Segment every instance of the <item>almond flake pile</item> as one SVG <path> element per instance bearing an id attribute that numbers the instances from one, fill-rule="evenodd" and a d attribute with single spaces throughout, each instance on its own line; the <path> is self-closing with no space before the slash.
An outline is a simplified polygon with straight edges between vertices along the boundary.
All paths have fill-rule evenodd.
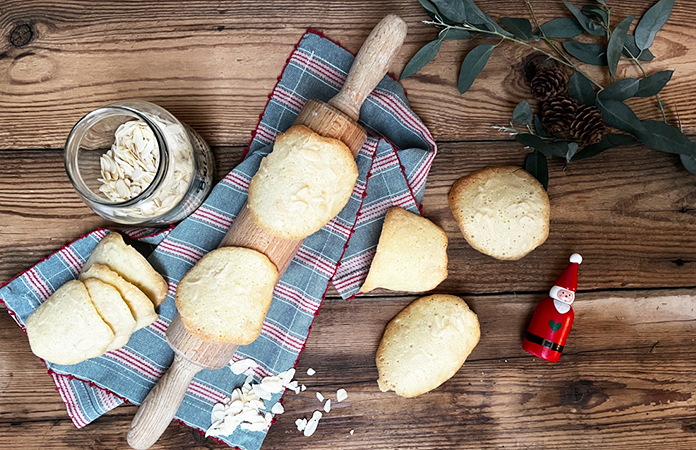
<path id="1" fill-rule="evenodd" d="M 159 147 L 152 129 L 142 120 L 133 120 L 121 124 L 115 132 L 115 140 L 110 150 L 100 157 L 101 176 L 98 180 L 103 183 L 99 189 L 112 202 L 123 202 L 134 198 L 142 193 L 154 180 L 160 162 Z M 157 216 L 168 211 L 181 201 L 187 191 L 193 175 L 193 162 L 192 149 L 184 127 L 152 116 L 148 117 L 160 127 L 169 147 L 169 169 L 160 188 L 145 202 L 128 210 L 127 215 L 139 217 Z"/>
<path id="2" fill-rule="evenodd" d="M 235 375 L 245 374 L 247 377 L 242 387 L 234 390 L 230 398 L 221 403 L 215 404 L 211 414 L 212 423 L 205 436 L 229 436 L 238 427 L 248 431 L 262 431 L 268 428 L 274 415 L 282 414 L 286 411 L 280 402 L 276 403 L 269 409 L 263 400 L 271 400 L 273 394 L 280 393 L 284 389 L 291 389 L 297 394 L 306 389 L 305 385 L 298 386 L 298 382 L 292 379 L 296 372 L 294 368 L 274 376 L 263 378 L 260 383 L 253 383 L 253 370 L 258 367 L 258 363 L 248 358 L 230 363 L 230 368 Z M 295 421 L 298 430 L 308 437 L 314 434 L 323 415 L 321 411 L 316 410 L 310 419 L 302 418 Z M 320 393 L 316 391 L 316 397 L 322 405 L 325 412 L 329 413 L 331 409 L 331 399 L 327 399 Z M 347 399 L 348 395 L 344 389 L 339 389 L 336 394 L 336 401 L 341 402 Z M 308 372 L 316 373 L 312 368 Z"/>
<path id="3" fill-rule="evenodd" d="M 269 408 L 262 400 L 271 400 L 273 394 L 279 393 L 290 384 L 295 374 L 295 369 L 290 369 L 277 375 L 263 378 L 260 383 L 251 384 L 253 380 L 253 375 L 249 374 L 242 387 L 234 390 L 229 398 L 222 403 L 218 403 L 213 406 L 211 417 L 212 424 L 206 432 L 205 436 L 227 436 L 231 434 L 239 427 L 244 430 L 251 431 L 263 431 L 269 427 L 274 414 L 281 414 L 285 410 L 280 403 L 275 403 Z M 253 370 L 248 364 L 243 371 Z M 242 360 L 244 364 L 248 360 Z"/>

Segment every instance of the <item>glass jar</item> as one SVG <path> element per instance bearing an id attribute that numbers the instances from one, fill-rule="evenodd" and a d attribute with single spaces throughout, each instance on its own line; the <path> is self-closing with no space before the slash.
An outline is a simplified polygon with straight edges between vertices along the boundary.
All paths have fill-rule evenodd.
<path id="1" fill-rule="evenodd" d="M 198 134 L 167 111 L 155 104 L 138 100 L 129 100 L 108 105 L 91 112 L 78 121 L 69 134 L 64 148 L 64 162 L 69 179 L 86 204 L 101 216 L 116 223 L 130 225 L 165 225 L 182 220 L 198 208 L 211 190 L 215 162 L 210 148 Z"/>

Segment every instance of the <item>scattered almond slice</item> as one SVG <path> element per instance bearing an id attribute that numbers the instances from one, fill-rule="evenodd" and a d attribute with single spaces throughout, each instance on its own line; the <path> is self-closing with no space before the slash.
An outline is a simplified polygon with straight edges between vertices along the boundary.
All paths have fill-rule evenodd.
<path id="1" fill-rule="evenodd" d="M 232 371 L 235 375 L 239 375 L 244 373 L 248 376 L 250 374 L 246 373 L 249 369 L 253 369 L 259 366 L 257 362 L 249 358 L 246 358 L 229 364 Z"/>
<path id="2" fill-rule="evenodd" d="M 306 427 L 308 422 L 306 418 L 302 418 L 304 419 L 298 419 L 295 421 L 298 431 L 303 432 Z"/>
<path id="3" fill-rule="evenodd" d="M 260 398 L 266 400 L 270 400 L 272 396 L 271 397 L 271 393 L 266 390 L 259 384 L 253 384 L 252 387 L 253 392 Z"/>
<path id="4" fill-rule="evenodd" d="M 307 374 L 308 376 L 312 376 L 317 372 L 314 369 L 310 368 L 308 368 L 307 370 Z"/>
<path id="5" fill-rule="evenodd" d="M 281 378 L 277 376 L 271 377 L 265 377 L 261 382 L 261 387 L 265 390 L 270 393 L 277 393 L 281 392 L 284 386 L 283 385 Z"/>
<path id="6" fill-rule="evenodd" d="M 304 430 L 304 436 L 308 437 L 314 434 L 317 428 L 319 421 L 322 417 L 322 413 L 319 411 L 314 411 L 312 418 L 308 421 L 307 425 Z"/>
<path id="7" fill-rule="evenodd" d="M 275 403 L 271 409 L 271 412 L 274 414 L 283 414 L 285 410 L 281 403 Z"/>
<path id="8" fill-rule="evenodd" d="M 354 433 L 354 431 L 352 428 L 350 431 L 350 432 L 351 437 Z"/>
<path id="9" fill-rule="evenodd" d="M 321 402 L 325 401 L 324 400 L 324 396 L 319 392 L 317 392 L 316 395 L 317 399 Z"/>
<path id="10" fill-rule="evenodd" d="M 338 402 L 341 402 L 347 399 L 348 396 L 346 390 L 344 389 L 338 389 L 337 392 L 336 398 Z"/>
<path id="11" fill-rule="evenodd" d="M 331 399 L 327 399 L 324 405 L 324 411 L 327 413 L 329 413 L 331 409 Z"/>
<path id="12" fill-rule="evenodd" d="M 281 378 L 283 385 L 287 387 L 288 385 L 292 383 L 292 379 L 293 379 L 296 373 L 296 369 L 292 368 L 286 371 L 279 374 L 278 375 L 279 378 Z M 293 383 L 297 384 L 297 381 Z"/>
<path id="13" fill-rule="evenodd" d="M 305 391 L 307 389 L 305 385 L 303 383 L 300 387 L 301 392 L 302 391 Z"/>

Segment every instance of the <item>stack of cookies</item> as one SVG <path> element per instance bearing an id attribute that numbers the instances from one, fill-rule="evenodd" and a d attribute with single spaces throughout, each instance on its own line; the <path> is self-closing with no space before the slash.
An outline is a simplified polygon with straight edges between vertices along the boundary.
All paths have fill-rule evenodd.
<path id="1" fill-rule="evenodd" d="M 149 325 L 158 318 L 155 308 L 166 298 L 168 287 L 161 275 L 155 271 L 143 256 L 125 242 L 120 234 L 113 232 L 102 239 L 86 262 L 78 280 L 69 281 L 58 289 L 27 319 L 26 329 L 32 351 L 38 356 L 53 363 L 62 365 L 75 364 L 121 347 L 127 343 L 134 331 Z"/>

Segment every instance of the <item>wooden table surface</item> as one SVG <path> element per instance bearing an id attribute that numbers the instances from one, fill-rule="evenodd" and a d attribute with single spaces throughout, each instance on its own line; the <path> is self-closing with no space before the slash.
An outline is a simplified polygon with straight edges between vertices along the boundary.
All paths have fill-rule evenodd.
<path id="1" fill-rule="evenodd" d="M 435 292 L 461 295 L 479 316 L 483 337 L 462 369 L 438 390 L 411 400 L 378 391 L 374 354 L 386 323 L 414 298 L 384 291 L 346 303 L 330 290 L 299 361 L 297 379 L 308 386 L 307 392 L 285 395 L 286 411 L 271 428 L 263 449 L 394 449 L 565 448 L 696 449 L 696 352 L 694 342 L 696 279 L 696 178 L 681 167 L 678 157 L 639 146 L 612 150 L 592 159 L 572 164 L 564 172 L 557 159 L 550 164 L 551 231 L 546 244 L 518 262 L 500 262 L 476 252 L 465 243 L 447 206 L 447 193 L 454 180 L 486 165 L 522 164 L 527 150 L 490 126 L 507 124 L 514 105 L 530 96 L 519 72 L 527 50 L 503 43 L 469 93 L 460 97 L 456 87 L 457 72 L 470 41 L 446 41 L 436 59 L 421 72 L 403 82 L 412 105 L 440 144 L 423 201 L 425 215 L 444 228 L 449 238 L 450 276 Z M 6 280 L 88 231 L 106 223 L 79 200 L 63 169 L 61 148 L 72 125 L 88 111 L 118 99 L 140 98 L 156 102 L 201 133 L 215 151 L 218 179 L 236 165 L 289 53 L 307 28 L 318 29 L 354 53 L 381 16 L 398 12 L 410 25 L 406 43 L 392 70 L 398 74 L 413 54 L 436 34 L 417 0 L 328 2 L 304 0 L 250 1 L 67 2 L 4 0 L 0 4 L 0 280 Z M 122 405 L 80 431 L 74 427 L 41 361 L 32 355 L 25 335 L 7 314 L 0 314 L 0 449 L 127 449 L 125 437 L 136 407 Z M 696 135 L 696 14 L 690 1 L 678 0 L 671 18 L 652 47 L 657 60 L 646 64 L 648 72 L 675 68 L 675 76 L 662 95 L 670 119 L 675 121 L 677 108 L 687 134 Z M 575 325 L 560 363 L 551 365 L 522 351 L 521 339 L 532 312 L 574 251 L 582 253 Z M 329 392 L 345 387 L 350 397 L 324 416 L 314 437 L 301 436 L 293 422 L 317 409 L 316 391 Z M 189 429 L 172 423 L 154 449 L 227 448 Z M 499 2 L 479 0 L 480 6 L 494 17 L 527 15 L 523 1 Z M 616 18 L 645 12 L 653 0 L 614 0 Z M 559 1 L 535 0 L 541 21 L 567 14 Z M 659 111 L 649 99 L 633 103 L 641 118 L 658 118 Z M 633 67 L 621 63 L 619 74 L 637 75 Z M 311 366 L 317 373 L 311 378 L 304 373 Z"/>

